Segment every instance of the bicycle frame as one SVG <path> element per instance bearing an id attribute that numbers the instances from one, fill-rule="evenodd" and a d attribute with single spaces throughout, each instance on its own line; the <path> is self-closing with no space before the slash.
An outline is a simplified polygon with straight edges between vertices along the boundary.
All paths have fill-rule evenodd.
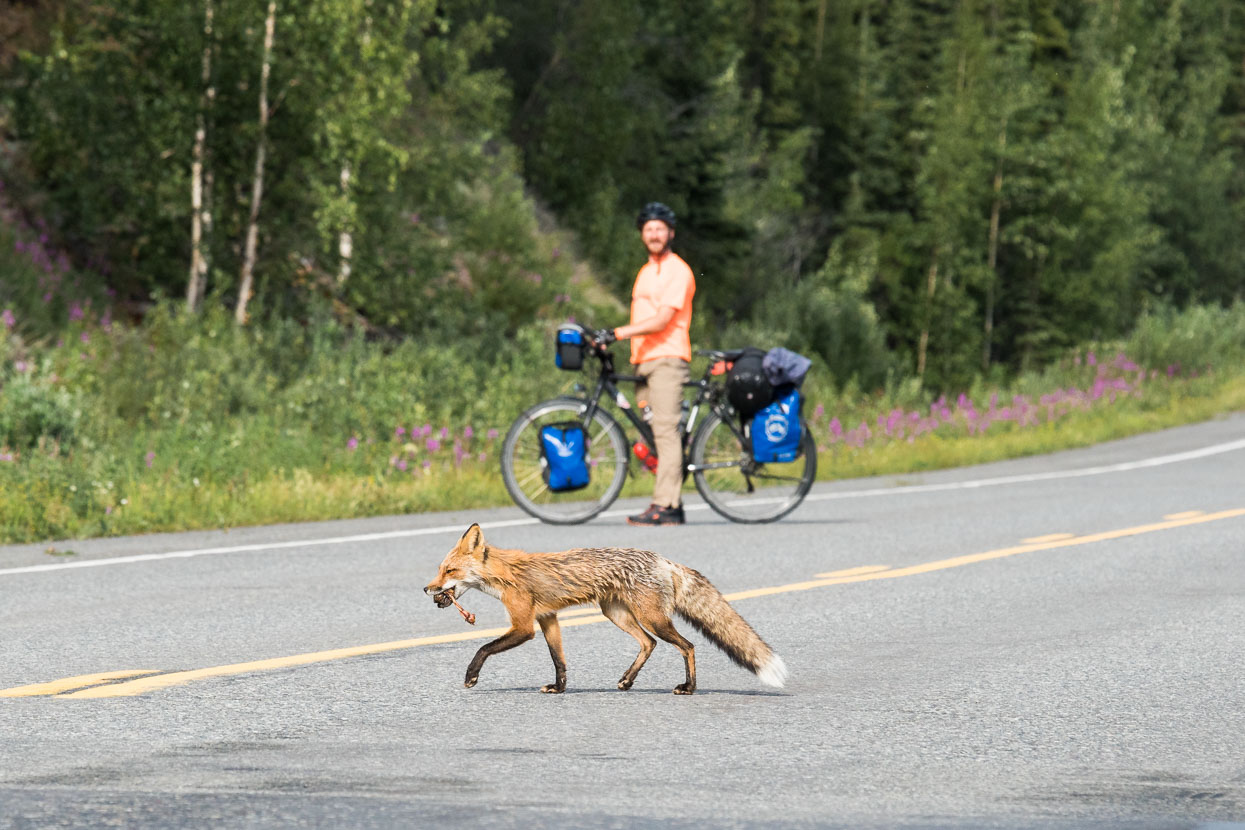
<path id="1" fill-rule="evenodd" d="M 640 434 L 645 445 L 653 455 L 658 455 L 651 427 L 641 416 L 619 387 L 618 383 L 639 383 L 644 380 L 639 376 L 614 372 L 613 354 L 606 348 L 594 348 L 593 352 L 599 360 L 601 366 L 593 391 L 586 396 L 588 407 L 584 414 L 584 422 L 590 422 L 597 409 L 601 408 L 601 397 L 608 395 Z M 685 456 L 691 438 L 694 434 L 701 407 L 706 405 L 720 416 L 744 447 L 750 443 L 725 408 L 714 397 L 714 384 L 710 381 L 715 357 L 720 357 L 721 353 L 699 351 L 696 353 L 710 357 L 710 363 L 702 377 L 684 382 L 683 387 L 697 389 L 698 393 L 689 404 L 687 420 L 682 426 L 680 437 Z M 699 469 L 734 466 L 729 464 L 707 465 Z M 696 472 L 692 465 L 688 463 L 684 472 Z"/>

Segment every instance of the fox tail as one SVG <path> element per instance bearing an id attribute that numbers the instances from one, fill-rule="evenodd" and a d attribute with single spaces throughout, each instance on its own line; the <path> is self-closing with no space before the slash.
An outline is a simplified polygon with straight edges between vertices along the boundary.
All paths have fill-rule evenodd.
<path id="1" fill-rule="evenodd" d="M 741 616 L 735 610 L 718 590 L 702 574 L 690 568 L 682 567 L 675 585 L 675 611 L 740 666 L 752 672 L 766 685 L 782 687 L 789 673 L 784 662 Z"/>

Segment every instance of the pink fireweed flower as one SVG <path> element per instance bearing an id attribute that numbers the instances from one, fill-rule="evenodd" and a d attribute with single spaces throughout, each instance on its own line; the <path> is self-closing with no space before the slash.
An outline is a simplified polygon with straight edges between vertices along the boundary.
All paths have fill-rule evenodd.
<path id="1" fill-rule="evenodd" d="M 1086 365 L 1091 366 L 1097 365 L 1097 359 L 1095 353 L 1091 351 L 1087 353 L 1086 360 Z"/>
<path id="2" fill-rule="evenodd" d="M 82 320 L 85 316 L 85 312 L 82 306 L 75 301 L 71 306 L 69 314 L 69 319 L 72 321 Z"/>
<path id="3" fill-rule="evenodd" d="M 29 369 L 28 365 L 25 361 L 19 360 L 14 362 L 14 370 L 19 373 L 24 373 Z"/>
<path id="4" fill-rule="evenodd" d="M 156 456 L 153 451 L 148 451 L 145 456 L 145 463 L 147 468 L 151 468 L 153 464 L 154 460 Z"/>
<path id="5" fill-rule="evenodd" d="M 406 428 L 398 425 L 395 429 L 394 435 L 395 439 L 399 439 L 405 436 L 406 432 Z"/>
<path id="6" fill-rule="evenodd" d="M 888 435 L 892 433 L 896 427 L 901 426 L 904 415 L 903 410 L 898 408 L 889 413 L 885 420 L 885 431 Z M 882 423 L 882 416 L 879 416 L 879 424 Z"/>
<path id="7" fill-rule="evenodd" d="M 427 450 L 431 452 L 437 452 L 440 448 L 440 442 L 432 438 L 428 438 L 426 442 L 426 446 Z"/>
<path id="8" fill-rule="evenodd" d="M 841 438 L 843 434 L 843 429 L 839 418 L 836 416 L 831 421 L 829 425 L 829 430 L 831 434 L 836 440 Z"/>
<path id="9" fill-rule="evenodd" d="M 89 332 L 83 331 L 80 336 L 81 342 L 86 343 L 90 343 L 90 337 Z"/>
<path id="10" fill-rule="evenodd" d="M 408 469 L 408 462 L 404 459 L 399 459 L 396 464 L 397 470 L 404 472 Z"/>
<path id="11" fill-rule="evenodd" d="M 0 462 L 14 462 L 14 454 L 7 452 L 0 452 Z"/>
<path id="12" fill-rule="evenodd" d="M 492 440 L 496 439 L 499 435 L 499 431 L 495 428 L 491 428 L 487 431 L 486 436 L 488 440 Z"/>
<path id="13" fill-rule="evenodd" d="M 7 308 L 0 314 L 0 319 L 8 330 L 9 329 L 13 328 L 15 324 L 15 317 L 11 309 Z"/>
<path id="14" fill-rule="evenodd" d="M 449 435 L 450 435 L 450 431 L 448 427 L 442 427 L 440 431 L 440 438 L 443 440 L 448 439 Z"/>
<path id="15" fill-rule="evenodd" d="M 346 442 L 347 449 L 352 451 L 356 450 L 359 444 L 357 437 L 353 436 Z"/>
<path id="16" fill-rule="evenodd" d="M 463 437 L 466 441 L 472 439 L 474 435 L 474 431 L 471 425 L 469 425 L 464 428 L 463 433 Z"/>

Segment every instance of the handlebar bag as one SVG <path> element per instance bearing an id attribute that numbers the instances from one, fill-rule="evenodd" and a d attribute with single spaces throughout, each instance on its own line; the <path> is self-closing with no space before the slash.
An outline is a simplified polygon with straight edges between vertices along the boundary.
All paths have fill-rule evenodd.
<path id="1" fill-rule="evenodd" d="M 585 341 L 582 330 L 576 328 L 564 328 L 557 331 L 555 358 L 555 363 L 559 369 L 577 371 L 581 369 L 584 361 Z"/>
<path id="2" fill-rule="evenodd" d="M 582 425 L 576 421 L 542 426 L 539 432 L 542 475 L 544 480 L 553 492 L 567 492 L 585 488 L 590 482 L 590 473 L 587 461 L 587 438 Z"/>
<path id="3" fill-rule="evenodd" d="M 803 403 L 799 390 L 793 384 L 775 389 L 776 398 L 754 415 L 750 432 L 754 460 L 759 463 L 783 463 L 793 461 L 799 456 L 801 439 L 800 411 Z"/>

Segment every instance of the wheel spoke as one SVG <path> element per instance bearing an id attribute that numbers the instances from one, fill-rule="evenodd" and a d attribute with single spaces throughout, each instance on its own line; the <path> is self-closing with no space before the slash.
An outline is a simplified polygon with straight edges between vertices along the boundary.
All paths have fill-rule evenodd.
<path id="1" fill-rule="evenodd" d="M 507 434 L 502 451 L 502 474 L 510 495 L 520 507 L 543 521 L 561 523 L 583 522 L 601 511 L 616 498 L 622 487 L 626 473 L 626 444 L 622 432 L 607 412 L 598 409 L 589 422 L 584 424 L 585 402 L 569 399 L 558 399 L 536 405 L 523 414 Z M 589 481 L 583 488 L 567 491 L 553 491 L 545 479 L 546 468 L 542 459 L 540 433 L 542 426 L 575 422 L 583 425 L 586 439 L 585 460 L 589 469 Z"/>
<path id="2" fill-rule="evenodd" d="M 755 468 L 744 449 L 742 440 L 716 411 L 703 422 L 694 439 L 691 454 L 692 471 L 697 488 L 710 506 L 720 514 L 734 521 L 759 522 L 771 521 L 789 512 L 801 502 L 812 483 L 816 469 L 815 446 L 810 437 L 806 436 L 801 457 L 775 471 L 763 465 Z"/>

